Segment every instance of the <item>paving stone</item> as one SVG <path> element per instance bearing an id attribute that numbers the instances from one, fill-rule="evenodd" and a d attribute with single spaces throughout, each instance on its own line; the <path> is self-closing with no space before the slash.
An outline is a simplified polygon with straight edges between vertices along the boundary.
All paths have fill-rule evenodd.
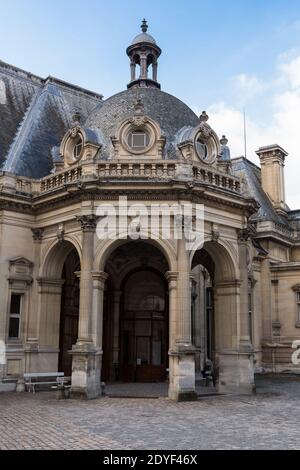
<path id="1" fill-rule="evenodd" d="M 131 449 L 174 449 L 178 450 L 207 449 L 300 449 L 300 431 L 299 426 L 300 404 L 300 380 L 295 377 L 264 377 L 257 380 L 257 395 L 242 397 L 224 396 L 200 398 L 197 402 L 183 403 L 176 403 L 163 396 L 158 399 L 150 398 L 117 398 L 103 397 L 92 401 L 56 400 L 54 392 L 42 392 L 34 394 L 0 393 L 0 416 L 1 428 L 5 431 L 0 433 L 0 449 Z M 159 390 L 164 394 L 164 387 L 160 385 L 155 386 L 150 385 L 137 386 L 137 394 L 151 390 L 148 394 L 158 395 Z M 134 393 L 135 385 L 129 384 L 130 394 Z M 117 392 L 117 386 L 110 388 Z M 127 389 L 123 386 L 121 392 Z"/>

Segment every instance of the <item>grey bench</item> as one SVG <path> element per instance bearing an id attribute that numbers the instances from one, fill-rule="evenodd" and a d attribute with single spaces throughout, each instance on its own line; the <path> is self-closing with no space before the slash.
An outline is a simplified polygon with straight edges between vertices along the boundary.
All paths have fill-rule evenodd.
<path id="1" fill-rule="evenodd" d="M 36 372 L 30 373 L 24 373 L 24 380 L 25 388 L 30 392 L 35 393 L 37 386 L 44 385 L 63 385 L 69 378 L 65 377 L 63 372 L 42 372 L 44 373 Z"/>

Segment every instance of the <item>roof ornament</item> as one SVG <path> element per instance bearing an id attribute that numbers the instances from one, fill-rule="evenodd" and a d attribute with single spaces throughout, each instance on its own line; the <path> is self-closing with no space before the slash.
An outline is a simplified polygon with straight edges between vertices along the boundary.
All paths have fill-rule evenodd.
<path id="1" fill-rule="evenodd" d="M 207 122 L 209 118 L 209 117 L 206 112 L 207 111 L 203 111 L 200 116 L 200 118 L 199 116 L 200 122 Z"/>
<path id="2" fill-rule="evenodd" d="M 134 107 L 135 115 L 143 115 L 144 113 L 144 106 L 142 100 L 140 98 L 135 102 Z"/>
<path id="3" fill-rule="evenodd" d="M 227 146 L 228 142 L 228 140 L 224 134 L 220 140 L 221 147 L 220 158 L 221 161 L 227 161 L 227 162 L 231 160 L 231 156 L 229 147 Z"/>
<path id="4" fill-rule="evenodd" d="M 224 134 L 220 140 L 220 142 L 222 146 L 226 146 L 228 144 L 228 140 Z"/>
<path id="5" fill-rule="evenodd" d="M 72 118 L 72 127 L 75 126 L 73 127 L 80 125 L 81 119 L 81 115 L 79 111 L 77 110 L 76 110 L 73 115 Z"/>
<path id="6" fill-rule="evenodd" d="M 146 33 L 148 29 L 148 25 L 146 19 L 144 18 L 141 25 L 141 29 L 143 33 Z"/>

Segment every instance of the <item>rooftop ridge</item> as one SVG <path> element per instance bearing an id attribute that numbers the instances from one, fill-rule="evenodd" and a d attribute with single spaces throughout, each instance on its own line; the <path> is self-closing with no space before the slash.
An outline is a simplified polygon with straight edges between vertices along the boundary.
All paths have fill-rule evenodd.
<path id="1" fill-rule="evenodd" d="M 85 95 L 89 95 L 93 98 L 98 100 L 102 100 L 104 94 L 97 93 L 80 86 L 49 75 L 48 77 L 44 78 L 27 71 L 18 67 L 5 62 L 0 59 L 0 70 L 3 69 L 10 74 L 17 73 L 18 77 L 22 78 L 26 80 L 26 79 L 43 87 L 45 85 L 50 82 L 55 83 L 68 89 L 71 89 L 82 92 Z"/>

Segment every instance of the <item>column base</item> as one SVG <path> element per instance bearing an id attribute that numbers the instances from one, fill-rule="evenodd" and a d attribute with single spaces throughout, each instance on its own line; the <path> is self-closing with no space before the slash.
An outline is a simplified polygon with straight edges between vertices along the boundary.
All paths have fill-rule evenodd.
<path id="1" fill-rule="evenodd" d="M 189 344 L 177 344 L 173 349 L 169 351 L 169 390 L 168 395 L 170 399 L 180 402 L 185 401 L 194 401 L 198 399 L 198 396 L 195 389 L 195 348 Z"/>
<path id="2" fill-rule="evenodd" d="M 249 351 L 247 352 L 242 352 L 223 352 L 218 355 L 218 367 L 219 371 L 218 386 L 218 391 L 221 393 L 227 393 L 237 395 L 250 395 L 255 393 L 256 387 L 255 388 L 254 374 L 253 353 Z"/>
<path id="3" fill-rule="evenodd" d="M 92 344 L 89 343 L 85 344 L 80 343 L 75 345 L 70 353 L 72 356 L 72 365 L 71 398 L 82 399 L 94 399 L 102 395 L 101 383 L 102 350 L 94 348 Z"/>

